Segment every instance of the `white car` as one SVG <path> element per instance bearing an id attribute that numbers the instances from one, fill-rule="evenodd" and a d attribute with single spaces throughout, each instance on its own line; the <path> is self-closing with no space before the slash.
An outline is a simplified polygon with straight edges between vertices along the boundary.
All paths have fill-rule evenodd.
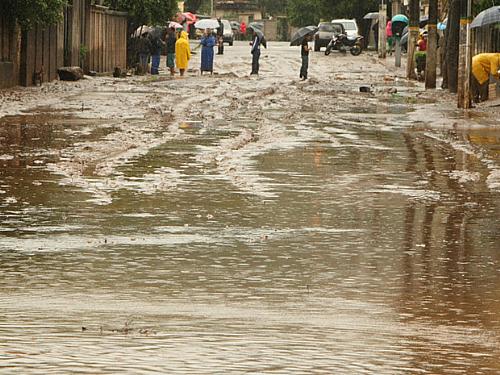
<path id="1" fill-rule="evenodd" d="M 356 37 L 359 35 L 358 32 L 358 27 L 355 19 L 335 19 L 330 22 L 335 23 L 341 23 L 344 27 L 346 34 L 350 37 Z"/>

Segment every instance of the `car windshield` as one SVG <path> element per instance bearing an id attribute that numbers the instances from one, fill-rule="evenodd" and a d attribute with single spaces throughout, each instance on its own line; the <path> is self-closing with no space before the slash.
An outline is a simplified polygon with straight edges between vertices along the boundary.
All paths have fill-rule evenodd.
<path id="1" fill-rule="evenodd" d="M 355 22 L 344 22 L 343 24 L 345 29 L 348 30 L 357 30 L 357 27 Z"/>
<path id="2" fill-rule="evenodd" d="M 335 30 L 333 25 L 331 24 L 320 24 L 319 29 L 319 31 L 330 32 L 334 32 Z"/>

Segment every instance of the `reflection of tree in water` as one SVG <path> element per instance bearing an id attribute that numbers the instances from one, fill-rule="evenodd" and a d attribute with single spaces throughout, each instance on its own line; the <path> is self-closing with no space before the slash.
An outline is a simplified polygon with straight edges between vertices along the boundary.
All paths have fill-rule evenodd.
<path id="1" fill-rule="evenodd" d="M 477 253 L 481 248 L 474 248 L 474 238 L 479 246 L 477 227 L 473 227 L 481 203 L 480 194 L 475 193 L 449 176 L 449 171 L 467 170 L 468 159 L 463 154 L 443 147 L 436 147 L 432 140 L 407 133 L 403 135 L 408 152 L 406 171 L 411 171 L 420 176 L 425 176 L 428 182 L 428 188 L 439 192 L 443 198 L 437 202 L 424 202 L 408 201 L 405 212 L 402 268 L 404 272 L 402 294 L 402 308 L 409 311 L 413 314 L 445 322 L 449 320 L 477 320 L 481 313 L 472 287 L 474 275 L 470 265 L 479 259 Z"/>

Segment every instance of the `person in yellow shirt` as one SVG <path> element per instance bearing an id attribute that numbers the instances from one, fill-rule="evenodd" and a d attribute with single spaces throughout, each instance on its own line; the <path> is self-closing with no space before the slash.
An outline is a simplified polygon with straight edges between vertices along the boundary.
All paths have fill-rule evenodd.
<path id="1" fill-rule="evenodd" d="M 184 76 L 185 71 L 188 69 L 188 64 L 191 57 L 191 52 L 188 38 L 188 34 L 184 31 L 182 31 L 176 43 L 175 47 L 175 51 L 176 65 L 180 72 L 180 76 Z"/>
<path id="2" fill-rule="evenodd" d="M 500 53 L 482 53 L 473 57 L 472 62 L 472 91 L 473 101 L 477 103 L 488 98 L 488 83 L 490 78 L 490 74 L 492 75 L 497 79 L 499 78 L 500 62 Z"/>

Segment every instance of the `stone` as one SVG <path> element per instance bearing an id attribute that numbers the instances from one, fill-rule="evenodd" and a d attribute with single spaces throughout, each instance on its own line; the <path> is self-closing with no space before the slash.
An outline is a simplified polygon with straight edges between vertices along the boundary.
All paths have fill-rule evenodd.
<path id="1" fill-rule="evenodd" d="M 83 69 L 77 66 L 72 66 L 74 67 L 62 67 L 58 69 L 58 73 L 60 80 L 67 81 L 76 81 L 82 79 L 84 75 Z"/>

